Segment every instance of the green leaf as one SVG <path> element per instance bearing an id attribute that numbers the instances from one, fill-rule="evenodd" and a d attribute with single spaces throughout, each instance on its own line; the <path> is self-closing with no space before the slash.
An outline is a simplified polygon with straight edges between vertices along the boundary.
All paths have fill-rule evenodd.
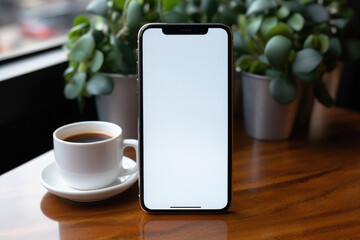
<path id="1" fill-rule="evenodd" d="M 102 52 L 98 50 L 96 50 L 92 59 L 92 61 L 90 67 L 90 68 L 92 72 L 96 72 L 101 68 L 104 61 L 104 56 Z"/>
<path id="2" fill-rule="evenodd" d="M 341 30 L 344 29 L 347 24 L 349 20 L 350 19 L 334 19 L 333 21 L 332 19 L 332 23 L 336 28 Z"/>
<path id="3" fill-rule="evenodd" d="M 329 47 L 330 45 L 328 36 L 324 34 L 319 34 L 318 37 L 320 44 L 320 53 L 324 54 L 325 53 L 329 50 Z"/>
<path id="4" fill-rule="evenodd" d="M 252 61 L 249 57 L 245 56 L 244 56 L 242 57 L 241 57 L 238 63 L 238 65 L 242 71 L 248 72 L 249 69 L 252 63 Z"/>
<path id="5" fill-rule="evenodd" d="M 74 45 L 70 51 L 70 59 L 75 62 L 82 62 L 90 58 L 93 52 L 95 45 L 95 41 L 92 35 L 90 34 L 85 34 L 87 35 L 83 35 Z"/>
<path id="6" fill-rule="evenodd" d="M 319 4 L 312 4 L 307 6 L 306 11 L 307 14 L 312 21 L 317 24 L 319 23 L 323 23 L 328 21 L 330 16 L 328 10 L 323 6 Z"/>
<path id="7" fill-rule="evenodd" d="M 80 23 L 82 24 L 79 24 L 71 28 L 68 35 L 68 38 L 71 39 L 78 37 L 87 32 L 89 28 L 89 24 L 85 23 Z"/>
<path id="8" fill-rule="evenodd" d="M 311 34 L 305 39 L 303 48 L 312 48 L 318 51 L 323 54 L 327 52 L 329 49 L 330 44 L 329 42 L 329 38 L 324 34 Z"/>
<path id="9" fill-rule="evenodd" d="M 270 64 L 265 55 L 264 54 L 259 56 L 259 60 L 263 63 L 267 65 L 271 65 Z"/>
<path id="10" fill-rule="evenodd" d="M 248 49 L 246 43 L 242 37 L 240 35 L 238 31 L 234 30 L 233 31 L 233 36 L 234 52 L 238 54 L 238 56 L 248 53 Z"/>
<path id="11" fill-rule="evenodd" d="M 278 24 L 278 21 L 276 17 L 269 17 L 265 18 L 261 26 L 261 32 L 264 37 L 266 37 L 269 31 Z"/>
<path id="12" fill-rule="evenodd" d="M 161 0 L 162 8 L 162 12 L 166 13 L 167 12 L 171 11 L 180 1 L 181 0 Z"/>
<path id="13" fill-rule="evenodd" d="M 287 21 L 287 23 L 292 29 L 296 31 L 300 31 L 304 26 L 305 21 L 301 14 L 297 13 L 294 13 Z"/>
<path id="14" fill-rule="evenodd" d="M 336 58 L 336 59 L 340 58 L 340 57 L 342 53 L 342 47 L 339 39 L 334 37 L 332 37 L 331 39 L 330 37 L 329 44 L 329 52 L 331 55 L 332 56 Z"/>
<path id="15" fill-rule="evenodd" d="M 274 69 L 268 68 L 265 73 L 265 75 L 271 78 L 276 78 L 283 77 L 284 75 L 284 73 L 282 71 Z"/>
<path id="16" fill-rule="evenodd" d="M 63 76 L 66 81 L 70 81 L 71 78 L 74 74 L 75 73 L 75 69 L 71 66 L 68 66 L 70 67 L 66 67 L 68 68 L 64 71 Z"/>
<path id="17" fill-rule="evenodd" d="M 261 62 L 257 60 L 258 61 L 254 61 L 251 65 L 248 72 L 251 73 L 256 74 L 260 74 L 261 72 L 262 66 Z"/>
<path id="18" fill-rule="evenodd" d="M 114 85 L 113 80 L 109 77 L 103 74 L 97 73 L 98 74 L 94 74 L 89 80 L 86 86 L 86 89 L 89 94 L 94 95 L 110 95 L 113 90 Z"/>
<path id="19" fill-rule="evenodd" d="M 217 0 L 201 0 L 200 4 L 200 8 L 202 12 L 204 12 L 207 17 L 208 20 L 212 18 L 217 11 L 219 5 Z"/>
<path id="20" fill-rule="evenodd" d="M 253 19 L 252 20 L 248 25 L 247 30 L 247 34 L 250 38 L 254 36 L 259 30 L 262 22 L 262 18 L 263 18 L 261 15 Z"/>
<path id="21" fill-rule="evenodd" d="M 143 15 L 142 7 L 137 0 L 131 0 L 127 8 L 126 13 L 126 21 L 128 26 L 131 31 L 137 31 L 137 30 L 141 25 L 141 23 Z"/>
<path id="22" fill-rule="evenodd" d="M 290 38 L 291 36 L 292 31 L 291 30 L 287 25 L 280 23 L 279 24 L 270 29 L 267 34 L 266 37 L 268 39 L 272 38 L 273 36 L 280 35 Z"/>
<path id="23" fill-rule="evenodd" d="M 313 49 L 309 48 L 308 49 L 304 49 L 299 51 L 296 55 L 292 65 L 292 68 L 293 74 L 300 74 L 309 73 L 313 71 L 320 63 L 322 59 L 322 55 L 317 51 Z"/>
<path id="24" fill-rule="evenodd" d="M 100 15 L 106 18 L 108 9 L 107 0 L 92 0 L 88 5 L 86 9 L 87 12 L 97 15 Z"/>
<path id="25" fill-rule="evenodd" d="M 314 91 L 314 95 L 317 100 L 322 104 L 327 107 L 331 107 L 334 103 L 334 102 L 328 91 L 325 86 L 323 82 L 319 81 L 316 85 L 315 83 Z"/>
<path id="26" fill-rule="evenodd" d="M 250 15 L 254 13 L 262 12 L 269 9 L 274 8 L 277 6 L 277 2 L 274 0 L 256 0 L 251 2 L 246 13 L 246 15 Z"/>
<path id="27" fill-rule="evenodd" d="M 106 65 L 109 69 L 110 72 L 115 72 L 113 73 L 120 72 L 121 72 L 121 67 L 124 63 L 123 60 L 123 56 L 122 52 L 118 49 L 117 48 L 113 48 L 107 55 L 105 59 Z"/>
<path id="28" fill-rule="evenodd" d="M 117 8 L 121 10 L 123 10 L 124 6 L 125 0 L 114 0 L 114 2 Z"/>
<path id="29" fill-rule="evenodd" d="M 76 17 L 73 21 L 73 27 L 78 25 L 82 24 L 86 23 L 84 24 L 90 25 L 89 19 L 84 15 L 80 15 Z"/>
<path id="30" fill-rule="evenodd" d="M 305 39 L 303 47 L 304 49 L 306 48 L 310 48 L 317 49 L 319 44 L 317 39 L 314 34 L 311 34 Z"/>
<path id="31" fill-rule="evenodd" d="M 86 77 L 86 73 L 82 72 L 77 74 L 73 77 L 73 78 L 71 82 L 70 82 L 65 85 L 64 94 L 67 99 L 74 99 L 80 96 L 81 93 L 85 85 Z"/>
<path id="32" fill-rule="evenodd" d="M 272 67 L 277 68 L 283 68 L 288 60 L 290 52 L 292 48 L 292 44 L 290 40 L 287 38 L 283 36 L 274 36 L 266 44 L 264 52 L 267 59 Z"/>
<path id="33" fill-rule="evenodd" d="M 186 16 L 184 14 L 174 11 L 170 11 L 172 12 L 165 13 L 164 16 L 164 21 L 168 23 L 178 23 L 187 22 Z"/>
<path id="34" fill-rule="evenodd" d="M 286 75 L 281 72 L 276 76 L 272 77 L 269 85 L 269 89 L 271 94 L 276 101 L 281 104 L 287 104 L 291 102 L 295 99 L 296 95 L 296 90 L 297 88 L 295 82 L 287 78 Z"/>
<path id="35" fill-rule="evenodd" d="M 313 71 L 312 71 L 308 73 L 293 73 L 294 76 L 300 79 L 305 82 L 311 83 L 312 81 L 313 83 L 316 78 L 318 73 L 318 68 L 320 67 L 315 68 Z"/>
<path id="36" fill-rule="evenodd" d="M 304 4 L 303 4 L 298 1 L 294 0 L 295 1 L 284 1 L 283 4 L 285 6 L 291 10 L 292 12 L 296 12 L 303 13 L 305 10 Z"/>
<path id="37" fill-rule="evenodd" d="M 281 6 L 277 13 L 277 14 L 280 19 L 284 19 L 288 17 L 290 13 L 290 9 L 287 7 L 283 5 L 284 6 Z"/>

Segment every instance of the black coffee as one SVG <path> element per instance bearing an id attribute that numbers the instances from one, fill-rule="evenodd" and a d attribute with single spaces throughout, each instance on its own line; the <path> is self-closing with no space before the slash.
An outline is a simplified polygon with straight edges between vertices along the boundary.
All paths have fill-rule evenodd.
<path id="1" fill-rule="evenodd" d="M 96 133 L 86 133 L 82 134 L 74 135 L 64 139 L 64 141 L 72 142 L 77 143 L 88 143 L 102 141 L 111 138 L 112 137 L 104 134 Z"/>

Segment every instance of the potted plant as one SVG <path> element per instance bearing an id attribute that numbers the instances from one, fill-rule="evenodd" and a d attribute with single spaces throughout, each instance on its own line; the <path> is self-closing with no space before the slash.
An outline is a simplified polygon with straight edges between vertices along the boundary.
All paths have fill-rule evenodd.
<path id="1" fill-rule="evenodd" d="M 334 103 L 322 81 L 323 74 L 335 66 L 334 62 L 340 58 L 342 45 L 336 34 L 345 27 L 348 16 L 341 16 L 336 19 L 331 19 L 332 16 L 340 16 L 332 13 L 335 7 L 339 8 L 345 6 L 334 4 L 338 1 L 327 0 L 321 4 L 313 0 L 300 1 L 292 0 L 277 1 L 273 0 L 249 0 L 247 4 L 247 11 L 245 15 L 240 15 L 238 24 L 239 38 L 239 54 L 243 54 L 236 64 L 242 69 L 242 80 L 245 128 L 248 134 L 254 138 L 268 140 L 285 139 L 290 135 L 297 110 L 301 91 L 304 85 L 308 84 L 312 86 L 314 97 L 325 106 L 330 106 Z"/>
<path id="2" fill-rule="evenodd" d="M 159 12 L 166 14 L 180 1 L 176 0 L 164 0 L 160 1 L 142 0 L 92 0 L 86 8 L 91 17 L 80 15 L 74 19 L 73 26 L 69 32 L 68 39 L 64 46 L 68 51 L 69 66 L 64 73 L 65 83 L 64 94 L 67 99 L 77 99 L 80 109 L 84 109 L 84 99 L 94 95 L 99 119 L 117 123 L 123 128 L 124 134 L 127 138 L 137 138 L 137 98 L 136 94 L 137 88 L 137 59 L 136 52 L 138 31 L 143 24 L 150 22 L 157 22 L 161 21 Z"/>
<path id="3" fill-rule="evenodd" d="M 217 0 L 204 0 L 200 1 L 192 0 L 187 1 L 173 0 L 94 0 L 89 3 L 86 10 L 91 14 L 91 18 L 81 15 L 74 19 L 73 26 L 68 35 L 68 41 L 64 46 L 68 51 L 69 66 L 63 74 L 66 81 L 64 92 L 66 98 L 77 100 L 81 109 L 84 108 L 84 98 L 95 96 L 99 119 L 114 122 L 123 127 L 126 137 L 136 137 L 137 131 L 136 64 L 137 32 L 142 25 L 149 22 L 222 22 L 229 25 L 236 24 L 237 15 L 245 9 L 242 2 L 230 4 L 230 1 L 225 1 L 219 4 Z"/>

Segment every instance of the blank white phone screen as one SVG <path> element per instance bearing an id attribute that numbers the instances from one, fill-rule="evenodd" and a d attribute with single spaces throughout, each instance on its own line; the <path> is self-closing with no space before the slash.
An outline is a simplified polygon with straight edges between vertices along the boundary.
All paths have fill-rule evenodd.
<path id="1" fill-rule="evenodd" d="M 145 206 L 151 209 L 223 209 L 228 202 L 228 146 L 229 142 L 228 135 L 228 77 L 228 34 L 223 28 L 209 28 L 206 34 L 193 35 L 185 34 L 164 34 L 161 28 L 149 28 L 143 34 L 143 83 L 142 87 L 143 95 L 143 176 L 144 202 Z"/>

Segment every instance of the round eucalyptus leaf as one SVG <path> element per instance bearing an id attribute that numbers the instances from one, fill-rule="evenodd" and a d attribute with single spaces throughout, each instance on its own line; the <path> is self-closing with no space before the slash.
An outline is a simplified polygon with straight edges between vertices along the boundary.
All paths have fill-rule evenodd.
<path id="1" fill-rule="evenodd" d="M 308 73 L 293 73 L 294 76 L 305 82 L 310 83 L 314 82 L 317 76 L 318 76 L 318 72 L 320 71 L 320 64 L 319 66 L 315 68 L 315 69 Z"/>
<path id="2" fill-rule="evenodd" d="M 250 38 L 254 36 L 259 30 L 262 22 L 262 16 L 259 16 L 255 18 L 248 24 L 247 30 L 247 34 Z"/>
<path id="3" fill-rule="evenodd" d="M 86 60 L 91 57 L 92 54 L 95 46 L 95 41 L 92 35 L 91 34 L 88 34 L 84 35 L 80 38 L 78 40 L 74 45 L 70 51 L 70 59 L 75 62 L 82 62 Z"/>
<path id="4" fill-rule="evenodd" d="M 332 56 L 336 58 L 340 58 L 340 57 L 342 53 L 342 47 L 339 39 L 334 37 L 332 37 L 331 39 L 330 37 L 329 44 L 329 52 Z"/>
<path id="5" fill-rule="evenodd" d="M 287 23 L 292 29 L 296 31 L 300 31 L 304 26 L 305 21 L 302 15 L 298 13 L 295 13 L 291 15 L 291 16 L 287 21 Z"/>
<path id="6" fill-rule="evenodd" d="M 187 4 L 185 8 L 185 13 L 188 15 L 192 15 L 198 13 L 199 13 L 200 9 L 199 7 L 194 4 L 190 2 L 190 3 Z"/>
<path id="7" fill-rule="evenodd" d="M 98 50 L 96 50 L 92 59 L 91 63 L 90 68 L 92 72 L 96 72 L 102 67 L 104 60 L 104 56 L 102 52 Z"/>
<path id="8" fill-rule="evenodd" d="M 265 73 L 265 75 L 271 78 L 275 78 L 284 77 L 284 73 L 281 71 L 276 69 L 268 68 Z"/>
<path id="9" fill-rule="evenodd" d="M 280 23 L 279 24 L 271 28 L 268 32 L 266 36 L 267 39 L 269 39 L 273 37 L 273 36 L 280 35 L 290 38 L 291 36 L 292 31 L 291 30 L 287 25 Z"/>
<path id="10" fill-rule="evenodd" d="M 307 48 L 307 49 L 300 50 L 296 55 L 293 62 L 292 66 L 292 70 L 294 75 L 299 74 L 309 73 L 315 69 L 320 63 L 322 59 L 322 55 L 317 51 L 311 48 Z"/>
<path id="11" fill-rule="evenodd" d="M 67 67 L 63 74 L 64 79 L 67 81 L 69 81 L 74 74 L 75 73 L 75 69 L 71 66 Z"/>
<path id="12" fill-rule="evenodd" d="M 296 85 L 294 81 L 287 79 L 287 77 L 283 74 L 281 75 L 276 76 L 278 77 L 271 78 L 271 81 L 269 85 L 269 89 L 271 94 L 276 101 L 281 104 L 287 104 L 291 102 L 295 99 L 296 95 Z"/>
<path id="13" fill-rule="evenodd" d="M 312 5 L 308 5 L 306 9 L 306 13 L 311 20 L 315 23 L 323 23 L 329 20 L 329 13 L 327 9 L 322 5 L 318 4 L 310 4 Z"/>
<path id="14" fill-rule="evenodd" d="M 328 36 L 324 34 L 319 34 L 318 37 L 320 45 L 320 50 L 319 48 L 320 53 L 324 54 L 325 53 L 329 50 L 329 47 L 330 45 Z"/>
<path id="15" fill-rule="evenodd" d="M 283 4 L 285 6 L 291 10 L 293 12 L 297 12 L 301 13 L 305 11 L 305 9 L 304 4 L 303 4 L 298 1 L 284 1 Z"/>
<path id="16" fill-rule="evenodd" d="M 261 26 L 261 32 L 264 37 L 266 37 L 269 31 L 278 24 L 278 22 L 277 18 L 273 16 L 274 17 L 269 17 L 265 18 Z"/>
<path id="17" fill-rule="evenodd" d="M 164 14 L 164 21 L 168 23 L 176 23 L 187 22 L 186 16 L 183 14 L 175 11 L 171 11 L 169 12 Z"/>
<path id="18" fill-rule="evenodd" d="M 86 89 L 89 94 L 96 95 L 110 95 L 113 90 L 114 84 L 112 79 L 103 74 L 97 73 L 99 74 L 94 74 L 89 80 L 86 86 Z"/>
<path id="19" fill-rule="evenodd" d="M 274 36 L 266 44 L 264 52 L 267 59 L 272 67 L 277 68 L 283 68 L 286 63 L 288 60 L 290 52 L 292 48 L 292 44 L 290 40 L 287 38 L 283 36 Z"/>
<path id="20" fill-rule="evenodd" d="M 85 23 L 80 23 L 82 24 L 79 24 L 71 28 L 68 35 L 68 38 L 71 39 L 78 37 L 85 33 L 89 28 L 89 24 Z"/>
<path id="21" fill-rule="evenodd" d="M 337 28 L 341 30 L 344 29 L 347 24 L 349 20 L 350 19 L 342 19 L 338 18 L 340 19 L 334 19 L 333 21 L 333 25 Z"/>
<path id="22" fill-rule="evenodd" d="M 92 20 L 92 26 L 94 30 L 102 31 L 107 28 L 107 24 L 103 17 L 99 16 L 95 16 Z"/>
<path id="23" fill-rule="evenodd" d="M 216 13 L 219 6 L 218 1 L 216 0 L 201 0 L 200 5 L 200 7 L 201 11 L 205 13 L 208 19 L 211 19 L 214 14 Z"/>
<path id="24" fill-rule="evenodd" d="M 270 64 L 265 55 L 263 54 L 259 56 L 259 60 L 263 63 L 267 65 L 271 65 Z"/>
<path id="25" fill-rule="evenodd" d="M 287 18 L 288 17 L 290 13 L 290 9 L 284 5 L 282 6 L 281 6 L 279 10 L 277 12 L 278 17 L 281 19 Z"/>
<path id="26" fill-rule="evenodd" d="M 79 73 L 73 76 L 72 81 L 66 84 L 64 90 L 64 94 L 67 99 L 74 99 L 78 97 L 79 97 L 84 87 L 86 79 L 86 73 L 82 72 L 83 73 Z"/>
<path id="27" fill-rule="evenodd" d="M 90 25 L 90 22 L 88 18 L 84 15 L 80 15 L 76 17 L 73 21 L 73 26 L 76 26 L 80 24 L 84 24 L 84 23 L 88 25 Z"/>
<path id="28" fill-rule="evenodd" d="M 86 8 L 86 11 L 93 14 L 98 15 L 100 15 L 106 17 L 108 9 L 107 0 L 94 0 L 90 2 Z"/>
<path id="29" fill-rule="evenodd" d="M 138 1 L 136 0 L 131 0 L 129 4 L 128 5 L 126 12 L 126 21 L 128 26 L 131 31 L 135 31 L 140 27 L 142 19 L 143 14 L 142 7 Z"/>
<path id="30" fill-rule="evenodd" d="M 311 34 L 305 39 L 303 47 L 304 49 L 307 48 L 312 48 L 316 49 L 315 45 L 314 36 L 315 35 Z"/>
<path id="31" fill-rule="evenodd" d="M 250 15 L 254 13 L 262 12 L 269 9 L 274 8 L 277 6 L 277 2 L 274 0 L 255 0 L 251 2 L 246 13 L 246 15 Z"/>

